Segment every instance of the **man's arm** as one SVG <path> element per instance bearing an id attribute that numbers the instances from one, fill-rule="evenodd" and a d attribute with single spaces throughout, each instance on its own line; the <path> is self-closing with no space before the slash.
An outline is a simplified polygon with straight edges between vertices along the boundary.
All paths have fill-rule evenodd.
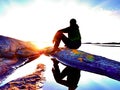
<path id="1" fill-rule="evenodd" d="M 62 29 L 57 31 L 57 32 L 64 33 L 68 33 L 69 29 L 69 27 Z"/>
<path id="2" fill-rule="evenodd" d="M 55 35 L 53 39 L 53 43 L 56 42 L 58 36 L 59 36 L 63 33 L 68 33 L 68 29 L 70 28 L 66 28 L 64 29 L 58 30 Z"/>

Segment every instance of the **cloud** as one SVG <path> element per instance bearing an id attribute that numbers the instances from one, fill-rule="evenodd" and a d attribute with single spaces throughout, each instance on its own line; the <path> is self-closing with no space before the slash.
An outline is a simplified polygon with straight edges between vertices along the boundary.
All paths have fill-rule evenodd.
<path id="1" fill-rule="evenodd" d="M 11 3 L 21 4 L 25 4 L 33 0 L 0 0 L 0 13 L 3 13 L 6 9 L 8 7 L 11 5 L 13 4 Z"/>
<path id="2" fill-rule="evenodd" d="M 78 3 L 83 3 L 88 4 L 93 7 L 98 7 L 108 10 L 119 10 L 120 8 L 120 4 L 119 6 L 120 0 L 115 0 L 117 1 L 113 0 L 77 0 L 80 2 Z"/>

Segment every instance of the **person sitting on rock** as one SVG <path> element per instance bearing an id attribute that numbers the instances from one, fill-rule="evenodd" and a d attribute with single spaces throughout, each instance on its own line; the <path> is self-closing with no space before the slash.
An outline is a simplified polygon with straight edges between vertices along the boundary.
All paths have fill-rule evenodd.
<path id="1" fill-rule="evenodd" d="M 81 45 L 81 36 L 79 31 L 79 27 L 76 23 L 76 20 L 75 19 L 71 19 L 70 22 L 70 26 L 61 30 L 58 30 L 55 35 L 53 39 L 54 47 L 52 53 L 56 52 L 56 51 L 60 49 L 58 48 L 61 40 L 62 40 L 66 47 L 70 49 L 78 49 Z M 77 86 L 78 82 L 80 78 L 80 70 L 72 67 L 66 66 L 66 68 L 60 73 L 59 67 L 58 64 L 59 62 L 54 58 L 52 58 L 53 63 L 53 67 L 52 71 L 55 79 L 56 81 L 57 82 L 68 87 L 69 90 L 75 90 Z M 66 75 L 67 76 L 67 80 L 63 80 L 63 79 Z M 65 36 L 64 33 L 68 33 L 68 37 Z"/>

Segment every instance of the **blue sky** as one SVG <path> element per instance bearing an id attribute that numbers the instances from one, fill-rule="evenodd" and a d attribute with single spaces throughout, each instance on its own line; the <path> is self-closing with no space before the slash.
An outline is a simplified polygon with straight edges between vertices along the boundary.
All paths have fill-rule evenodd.
<path id="1" fill-rule="evenodd" d="M 6 9 L 7 6 L 9 8 L 11 5 L 13 3 L 21 5 L 28 4 L 26 3 L 33 1 L 31 0 L 0 0 L 0 13 L 4 13 L 4 12 Z"/>
<path id="2" fill-rule="evenodd" d="M 96 7 L 99 6 L 104 9 L 113 10 L 119 10 L 120 8 L 120 0 L 77 0 L 82 3 L 86 3 L 92 6 L 92 7 Z"/>
<path id="3" fill-rule="evenodd" d="M 73 0 L 79 3 L 83 3 L 88 4 L 93 7 L 95 7 L 99 6 L 104 9 L 115 10 L 119 10 L 120 8 L 120 0 Z M 0 0 L 0 8 L 2 8 L 2 10 L 5 6 L 9 6 L 11 3 L 22 4 L 28 3 L 32 1 L 36 1 L 34 0 Z M 63 0 L 61 0 L 49 0 L 47 1 L 56 2 L 56 1 L 59 2 Z M 65 0 L 67 1 L 69 0 Z"/>

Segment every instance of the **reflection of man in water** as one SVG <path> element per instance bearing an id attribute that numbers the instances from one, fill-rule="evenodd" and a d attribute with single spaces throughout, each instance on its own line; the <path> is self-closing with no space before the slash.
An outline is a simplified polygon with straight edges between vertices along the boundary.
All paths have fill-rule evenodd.
<path id="1" fill-rule="evenodd" d="M 79 27 L 76 23 L 76 20 L 75 19 L 71 19 L 70 22 L 70 26 L 64 29 L 60 30 L 58 30 L 54 37 L 53 42 L 54 44 L 55 42 L 53 52 L 54 52 L 58 50 L 59 50 L 58 47 L 60 43 L 61 39 L 62 40 L 66 47 L 70 48 L 71 49 L 78 49 L 81 45 L 81 36 L 79 31 Z M 80 78 L 80 70 L 78 69 L 67 66 L 60 74 L 60 72 L 58 64 L 59 62 L 55 59 L 53 58 L 52 60 L 54 64 L 53 63 L 54 67 L 53 69 L 52 69 L 54 77 L 56 81 L 57 82 L 68 87 L 69 89 L 70 90 L 75 90 L 77 86 L 78 82 Z M 62 33 L 68 33 L 68 37 L 67 37 Z M 63 79 L 66 75 L 67 76 L 67 80 L 63 80 Z"/>

